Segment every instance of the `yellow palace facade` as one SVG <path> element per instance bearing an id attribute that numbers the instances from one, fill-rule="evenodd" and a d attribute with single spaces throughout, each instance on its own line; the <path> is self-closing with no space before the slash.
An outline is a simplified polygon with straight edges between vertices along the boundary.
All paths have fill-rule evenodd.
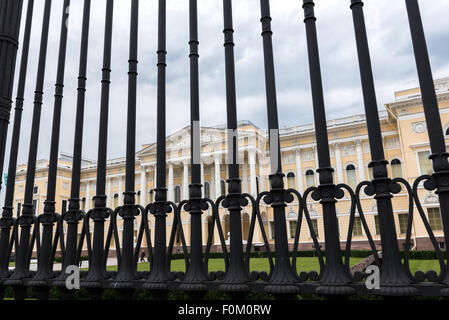
<path id="1" fill-rule="evenodd" d="M 419 87 L 395 92 L 395 100 L 387 105 L 379 114 L 382 129 L 383 143 L 390 177 L 402 177 L 412 184 L 419 175 L 431 173 L 430 150 Z M 329 146 L 335 183 L 346 183 L 354 189 L 359 182 L 371 179 L 372 173 L 368 167 L 371 157 L 365 115 L 356 115 L 328 121 Z M 302 194 L 307 188 L 318 184 L 318 163 L 314 128 L 313 124 L 284 128 L 280 130 L 281 157 L 286 187 L 297 189 Z M 256 196 L 260 192 L 269 190 L 270 162 L 268 148 L 268 135 L 266 130 L 258 128 L 249 121 L 241 121 L 238 128 L 240 175 L 242 182 L 242 191 Z M 227 164 L 226 127 L 201 127 L 201 177 L 204 195 L 214 200 L 226 192 Z M 190 128 L 186 127 L 175 132 L 167 137 L 167 177 L 168 199 L 176 203 L 188 198 L 188 189 L 190 173 Z M 136 154 L 136 166 L 135 189 L 137 193 L 136 202 L 144 206 L 154 199 L 156 168 L 156 143 L 144 145 Z M 125 158 L 109 160 L 107 171 L 107 205 L 113 209 L 123 203 L 125 171 Z M 423 207 L 440 247 L 445 250 L 441 218 L 437 196 L 420 186 L 418 190 Z M 96 194 L 96 162 L 84 160 L 81 181 L 82 208 L 85 212 L 93 207 L 92 197 Z M 62 154 L 59 161 L 56 197 L 58 211 L 70 196 L 71 156 Z M 402 249 L 404 244 L 408 215 L 408 194 L 403 187 L 401 192 L 393 197 L 393 203 L 397 236 Z M 41 160 L 37 162 L 34 192 L 34 202 L 36 214 L 41 214 L 44 206 L 49 161 Z M 372 197 L 365 196 L 362 191 L 361 201 L 366 220 L 377 247 L 381 251 L 376 202 Z M 449 131 L 449 78 L 435 80 L 436 89 L 444 132 Z M 427 233 L 415 206 L 411 237 L 414 249 L 421 250 L 432 249 Z M 344 198 L 338 201 L 337 210 L 341 244 L 345 246 L 347 237 L 351 202 L 350 196 L 346 193 Z M 313 226 L 324 249 L 324 227 L 320 203 L 308 197 L 307 204 Z M 287 230 L 290 244 L 293 247 L 298 215 L 298 201 L 296 199 L 286 207 Z M 365 231 L 357 210 L 352 239 L 352 249 L 369 249 Z M 272 208 L 261 201 L 260 210 L 263 222 L 270 244 L 274 245 L 274 226 Z M 15 198 L 15 208 L 20 211 L 25 187 L 26 164 L 17 167 Z M 308 227 L 304 219 L 300 231 L 300 249 L 311 249 L 313 244 Z M 242 210 L 242 228 L 244 243 L 247 239 L 252 209 L 250 205 Z M 220 207 L 220 222 L 227 242 L 229 242 L 229 214 Z M 184 232 L 188 246 L 190 239 L 190 215 L 183 211 L 181 217 Z M 203 243 L 206 244 L 209 225 L 211 220 L 211 209 L 203 213 Z M 256 251 L 264 244 L 260 228 L 257 223 L 252 243 Z M 213 239 L 213 250 L 221 250 L 216 227 Z M 167 235 L 171 233 L 173 214 L 167 217 Z M 135 239 L 140 225 L 140 216 L 135 220 Z M 154 236 L 154 218 L 150 217 L 151 238 Z M 180 250 L 181 242 L 177 235 L 174 249 Z M 118 218 L 118 227 L 121 234 L 122 221 Z M 111 248 L 116 247 L 113 241 Z"/>

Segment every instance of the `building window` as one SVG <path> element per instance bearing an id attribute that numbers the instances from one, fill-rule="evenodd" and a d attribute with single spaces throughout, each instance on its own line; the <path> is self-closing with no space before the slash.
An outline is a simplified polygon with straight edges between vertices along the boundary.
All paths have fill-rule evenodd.
<path id="1" fill-rule="evenodd" d="M 36 200 L 33 200 L 32 205 L 33 203 L 33 214 L 36 215 L 38 211 L 38 200 L 34 199 Z"/>
<path id="2" fill-rule="evenodd" d="M 418 152 L 418 156 L 420 172 L 421 175 L 426 175 L 426 174 L 430 175 L 433 173 L 432 164 L 431 160 L 429 159 L 430 153 L 430 151 L 425 151 L 421 152 Z"/>
<path id="3" fill-rule="evenodd" d="M 152 190 L 149 191 L 150 199 L 150 203 L 153 203 L 154 201 L 154 191 Z"/>
<path id="4" fill-rule="evenodd" d="M 363 235 L 362 231 L 362 227 L 361 218 L 359 217 L 355 217 L 354 219 L 353 232 L 353 236 L 361 236 Z"/>
<path id="5" fill-rule="evenodd" d="M 141 200 L 140 201 L 141 197 L 141 191 L 139 191 L 138 190 L 137 195 L 136 199 L 137 197 L 136 202 L 138 204 L 140 204 Z"/>
<path id="6" fill-rule="evenodd" d="M 205 198 L 210 198 L 210 184 L 209 182 L 205 182 L 204 187 L 204 192 Z"/>
<path id="7" fill-rule="evenodd" d="M 212 219 L 213 221 L 212 216 L 209 216 L 207 219 L 207 239 L 209 239 L 210 235 L 212 238 L 211 244 L 212 243 L 214 243 L 214 235 L 213 231 L 212 234 L 211 236 L 210 232 L 212 229 L 211 229 L 213 226 Z"/>
<path id="8" fill-rule="evenodd" d="M 82 211 L 86 211 L 86 199 L 85 197 L 83 198 L 82 199 L 81 207 Z"/>
<path id="9" fill-rule="evenodd" d="M 376 235 L 380 235 L 380 229 L 379 220 L 379 216 L 377 215 L 374 216 L 375 228 L 375 233 Z"/>
<path id="10" fill-rule="evenodd" d="M 63 183 L 63 188 L 64 190 L 68 190 L 69 188 L 69 183 Z"/>
<path id="11" fill-rule="evenodd" d="M 316 219 L 311 219 L 312 226 L 314 231 L 317 238 L 319 238 L 318 220 Z M 310 236 L 311 237 L 312 237 L 311 233 Z"/>
<path id="12" fill-rule="evenodd" d="M 175 244 L 179 245 L 181 242 L 180 230 L 179 227 L 176 229 Z"/>
<path id="13" fill-rule="evenodd" d="M 289 189 L 295 189 L 295 174 L 293 172 L 289 172 L 287 175 L 287 185 Z"/>
<path id="14" fill-rule="evenodd" d="M 116 194 L 118 193 L 114 194 L 114 198 L 113 205 L 114 203 L 114 208 L 117 208 L 118 206 L 118 194 Z"/>
<path id="15" fill-rule="evenodd" d="M 355 190 L 357 186 L 357 177 L 356 170 L 355 166 L 351 164 L 346 167 L 346 171 L 347 183 L 353 190 Z"/>
<path id="16" fill-rule="evenodd" d="M 336 217 L 337 225 L 337 230 L 338 238 L 340 238 L 340 234 L 339 221 L 338 217 Z"/>
<path id="17" fill-rule="evenodd" d="M 408 218 L 408 214 L 398 214 L 399 226 L 399 230 L 401 234 L 405 234 L 407 231 Z"/>
<path id="18" fill-rule="evenodd" d="M 18 203 L 17 206 L 17 215 L 15 216 L 19 217 L 21 212 L 21 203 Z"/>
<path id="19" fill-rule="evenodd" d="M 435 231 L 441 231 L 443 230 L 441 216 L 439 208 L 428 208 L 427 210 L 429 223 L 432 230 Z"/>
<path id="20" fill-rule="evenodd" d="M 226 184 L 224 180 L 221 180 L 220 184 L 221 194 L 223 196 L 227 195 L 226 194 Z"/>
<path id="21" fill-rule="evenodd" d="M 370 181 L 374 179 L 373 172 L 373 167 L 368 167 L 369 179 Z"/>
<path id="22" fill-rule="evenodd" d="M 33 194 L 38 194 L 39 192 L 39 187 L 38 186 L 34 186 L 33 190 Z"/>
<path id="23" fill-rule="evenodd" d="M 294 239 L 296 235 L 297 221 L 293 220 L 291 221 L 289 221 L 290 237 L 292 239 Z"/>
<path id="24" fill-rule="evenodd" d="M 312 187 L 315 185 L 315 175 L 313 170 L 307 170 L 305 174 L 306 176 L 306 186 L 307 188 Z"/>
<path id="25" fill-rule="evenodd" d="M 180 186 L 175 186 L 174 191 L 174 197 L 175 203 L 179 203 L 181 198 L 181 190 Z"/>
<path id="26" fill-rule="evenodd" d="M 400 160 L 396 159 L 395 159 L 391 161 L 391 165 L 392 175 L 393 178 L 401 178 L 403 177 L 402 172 L 402 165 Z"/>
<path id="27" fill-rule="evenodd" d="M 270 239 L 274 240 L 275 238 L 275 226 L 274 221 L 271 221 L 269 222 L 270 226 Z"/>

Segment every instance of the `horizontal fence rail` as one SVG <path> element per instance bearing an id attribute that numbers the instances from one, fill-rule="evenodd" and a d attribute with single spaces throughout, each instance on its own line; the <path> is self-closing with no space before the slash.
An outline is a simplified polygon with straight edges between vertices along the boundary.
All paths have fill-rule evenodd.
<path id="1" fill-rule="evenodd" d="M 135 187 L 138 60 L 139 0 L 130 0 L 130 29 L 126 147 L 126 174 L 123 201 L 114 209 L 107 206 L 106 183 L 108 128 L 114 5 L 114 0 L 106 2 L 101 90 L 96 189 L 93 208 L 85 212 L 80 203 L 83 126 L 87 85 L 87 63 L 92 0 L 84 0 L 80 51 L 70 198 L 58 213 L 55 200 L 60 131 L 62 119 L 63 91 L 65 81 L 76 81 L 65 76 L 70 0 L 64 0 L 61 18 L 46 201 L 42 212 L 33 212 L 33 194 L 41 118 L 46 64 L 49 30 L 52 1 L 45 0 L 42 25 L 24 198 L 21 209 L 13 208 L 17 161 L 22 111 L 28 112 L 24 98 L 34 5 L 34 0 L 28 0 L 26 11 L 5 200 L 0 225 L 0 297 L 4 297 L 7 287 L 13 288 L 15 300 L 26 299 L 28 288 L 34 288 L 39 300 L 49 300 L 51 289 L 56 288 L 65 300 L 75 299 L 75 291 L 67 286 L 72 269 L 80 265 L 84 247 L 87 251 L 88 269 L 80 272 L 80 287 L 85 289 L 91 299 L 101 299 L 106 289 L 114 289 L 121 299 L 133 299 L 138 289 L 146 291 L 155 299 L 165 299 L 170 292 L 183 291 L 192 299 L 203 299 L 208 292 L 219 291 L 235 299 L 245 298 L 251 293 L 265 293 L 280 299 L 312 294 L 328 297 L 357 295 L 396 296 L 434 296 L 449 297 L 448 251 L 441 251 L 419 198 L 418 189 L 420 185 L 438 196 L 442 219 L 445 247 L 449 247 L 449 163 L 419 8 L 417 0 L 405 0 L 431 149 L 432 174 L 420 176 L 411 185 L 406 179 L 389 177 L 383 144 L 362 1 L 352 0 L 347 3 L 352 15 L 371 156 L 372 179 L 363 181 L 354 188 L 342 183 L 334 184 L 334 170 L 331 165 L 319 52 L 314 0 L 303 0 L 303 7 L 318 158 L 319 185 L 302 191 L 284 186 L 285 174 L 282 168 L 270 8 L 269 0 L 260 0 L 260 7 L 271 171 L 269 177 L 270 188 L 255 195 L 243 192 L 238 160 L 239 140 L 236 134 L 227 136 L 228 172 L 227 193 L 214 199 L 207 198 L 201 177 L 200 122 L 198 7 L 197 0 L 189 0 L 190 120 L 190 182 L 187 199 L 176 203 L 168 200 L 166 181 L 166 72 L 167 68 L 166 27 L 166 0 L 158 0 L 157 101 L 157 123 L 148 125 L 157 129 L 156 195 L 150 203 L 138 203 Z M 2 169 L 5 150 L 22 8 L 22 0 L 0 0 L 0 164 Z M 227 130 L 234 132 L 238 129 L 234 48 L 232 0 L 223 0 L 223 21 Z M 379 286 L 371 290 L 365 282 L 370 276 L 369 270 L 351 272 L 350 261 L 355 218 L 359 218 L 371 250 L 374 263 L 380 270 Z M 412 225 L 417 218 L 422 220 L 440 266 L 440 271 L 418 271 L 413 274 L 410 267 Z M 398 243 L 392 200 L 402 190 L 408 197 L 408 216 L 403 256 Z M 298 272 L 302 258 L 299 252 L 299 242 L 302 226 L 309 230 L 319 270 Z M 381 249 L 377 248 L 363 210 L 362 199 L 370 196 L 376 202 L 379 220 Z M 269 267 L 266 271 L 252 271 L 254 235 L 257 227 L 261 233 L 264 256 Z M 324 247 L 320 243 L 307 204 L 312 199 L 322 207 L 324 223 Z M 340 235 L 336 206 L 344 196 L 350 200 L 348 234 Z M 287 229 L 286 207 L 293 202 L 298 204 L 292 253 L 290 252 Z M 262 202 L 272 208 L 274 219 L 274 247 L 270 245 L 261 211 Z M 217 235 L 224 270 L 209 272 L 213 243 Z M 176 240 L 179 239 L 185 272 L 171 269 Z M 242 212 L 250 210 L 247 243 L 242 240 Z M 114 243 L 118 271 L 107 271 L 107 262 Z M 138 271 L 138 262 L 146 245 L 149 271 Z M 183 211 L 190 215 L 189 247 L 181 215 Z M 221 223 L 223 210 L 229 214 L 229 242 Z M 210 212 L 207 235 L 201 229 L 205 211 Z M 30 269 L 33 251 L 37 253 L 37 272 Z M 54 271 L 55 258 L 61 261 L 61 271 Z M 16 265 L 11 271 L 8 266 L 13 253 Z M 118 227 L 118 219 L 123 220 L 123 228 Z M 20 211 L 18 217 L 12 216 L 15 209 Z M 173 221 L 167 233 L 167 220 Z M 154 216 L 154 228 L 149 222 Z"/>

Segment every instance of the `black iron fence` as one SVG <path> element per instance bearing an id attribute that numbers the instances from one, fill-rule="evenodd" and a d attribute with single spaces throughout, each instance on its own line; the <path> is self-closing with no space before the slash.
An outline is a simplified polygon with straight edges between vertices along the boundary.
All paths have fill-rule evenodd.
<path id="1" fill-rule="evenodd" d="M 84 110 L 86 89 L 86 74 L 91 0 L 84 0 L 71 185 L 71 194 L 67 210 L 56 214 L 55 195 L 68 28 L 66 24 L 70 0 L 64 0 L 61 27 L 47 194 L 44 210 L 35 215 L 32 202 L 49 29 L 52 1 L 45 0 L 24 200 L 19 218 L 12 217 L 17 158 L 34 1 L 28 0 L 12 137 L 5 204 L 0 222 L 0 292 L 2 297 L 7 287 L 13 287 L 16 299 L 25 299 L 27 288 L 34 287 L 39 299 L 48 299 L 51 287 L 59 287 L 65 299 L 73 299 L 74 291 L 66 288 L 67 268 L 79 265 L 83 247 L 87 246 L 89 270 L 81 273 L 81 287 L 86 288 L 91 298 L 100 298 L 105 289 L 116 289 L 123 299 L 130 299 L 136 289 L 147 289 L 155 298 L 164 298 L 171 291 L 184 291 L 194 298 L 202 298 L 207 291 L 219 290 L 233 297 L 244 297 L 251 292 L 263 292 L 282 298 L 305 294 L 317 294 L 327 296 L 360 294 L 388 296 L 449 296 L 449 274 L 447 264 L 421 206 L 417 189 L 420 183 L 438 195 L 445 238 L 445 246 L 449 248 L 449 165 L 426 44 L 417 0 L 406 0 L 406 4 L 432 154 L 433 174 L 419 177 L 412 185 L 402 178 L 391 179 L 388 174 L 383 146 L 367 37 L 365 27 L 362 1 L 351 0 L 350 7 L 352 11 L 372 161 L 373 179 L 359 184 L 355 190 L 344 184 L 334 185 L 330 158 L 313 1 L 303 0 L 319 166 L 319 185 L 308 189 L 301 195 L 297 190 L 285 188 L 280 153 L 277 107 L 269 0 L 260 0 L 271 165 L 270 190 L 258 194 L 256 198 L 242 191 L 237 154 L 237 136 L 229 136 L 227 153 L 232 155 L 228 167 L 227 194 L 214 200 L 202 197 L 200 155 L 198 135 L 191 134 L 191 183 L 189 187 L 189 199 L 176 204 L 167 200 L 166 175 L 166 108 L 165 104 L 166 48 L 166 0 L 159 0 L 158 24 L 157 131 L 157 182 L 154 202 L 144 207 L 136 204 L 135 179 L 135 144 L 137 64 L 139 0 L 130 0 L 131 11 L 126 164 L 126 189 L 123 203 L 114 210 L 106 206 L 106 178 L 109 100 L 114 0 L 107 0 L 106 7 L 96 188 L 93 209 L 83 212 L 80 208 L 80 188 Z M 19 31 L 23 0 L 0 0 L 0 7 L 0 147 L 0 165 L 4 159 Z M 363 280 L 369 275 L 362 272 L 351 273 L 349 267 L 352 235 L 356 210 L 359 215 L 376 263 L 380 268 L 380 287 L 369 290 Z M 236 131 L 237 124 L 232 6 L 232 0 L 223 0 L 227 121 L 227 128 Z M 409 263 L 413 219 L 422 219 L 440 263 L 440 272 L 431 271 L 411 273 Z M 199 54 L 197 0 L 190 0 L 190 61 L 191 127 L 192 131 L 199 120 Z M 408 192 L 409 212 L 403 259 L 398 244 L 393 216 L 392 199 L 403 188 Z M 300 231 L 304 223 L 310 231 L 321 270 L 299 273 L 297 267 Z M 362 194 L 374 197 L 378 209 L 382 254 L 380 258 L 364 216 L 361 201 Z M 251 248 L 256 225 L 260 226 L 269 267 L 269 272 L 250 271 Z M 343 259 L 335 204 L 347 193 L 351 200 L 349 229 Z M 324 218 L 324 247 L 317 239 L 307 205 L 309 197 L 321 204 Z M 299 202 L 296 230 L 291 260 L 288 244 L 285 207 L 294 200 Z M 209 272 L 208 267 L 213 237 L 217 228 L 225 267 L 223 271 Z M 274 250 L 269 245 L 260 210 L 261 201 L 272 207 L 274 216 Z M 185 261 L 186 273 L 172 271 L 170 265 L 176 234 L 180 235 Z M 252 207 L 247 246 L 242 244 L 241 211 L 246 206 Z M 230 244 L 226 245 L 219 215 L 220 205 L 230 213 Z M 144 239 L 148 247 L 150 272 L 137 271 L 139 255 Z M 180 213 L 183 209 L 191 215 L 190 249 L 186 245 Z M 112 241 L 115 242 L 118 265 L 118 272 L 106 271 L 106 262 Z M 203 248 L 201 217 L 206 210 L 213 211 L 208 232 L 207 245 Z M 58 247 L 61 255 L 62 271 L 52 271 Z M 38 271 L 30 271 L 30 262 L 34 248 L 37 252 Z M 155 217 L 154 244 L 150 237 L 149 214 Z M 166 234 L 166 216 L 173 216 L 172 233 Z M 134 239 L 134 221 L 140 215 L 140 222 L 136 243 Z M 15 269 L 9 270 L 9 262 L 13 250 L 15 255 Z M 117 228 L 118 215 L 123 219 L 123 231 Z M 82 225 L 81 237 L 77 238 L 79 225 Z M 106 233 L 105 222 L 108 217 L 110 222 Z M 412 215 L 417 207 L 419 218 Z"/>

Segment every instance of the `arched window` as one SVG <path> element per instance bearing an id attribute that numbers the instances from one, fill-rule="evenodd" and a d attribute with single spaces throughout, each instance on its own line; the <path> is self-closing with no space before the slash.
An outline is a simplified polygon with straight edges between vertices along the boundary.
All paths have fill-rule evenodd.
<path id="1" fill-rule="evenodd" d="M 139 204 L 140 204 L 141 200 L 140 202 L 141 198 L 141 191 L 139 190 L 136 195 L 136 203 Z"/>
<path id="2" fill-rule="evenodd" d="M 397 159 L 393 159 L 391 162 L 392 177 L 395 178 L 401 178 L 403 177 L 402 172 L 402 166 L 401 161 Z"/>
<path id="3" fill-rule="evenodd" d="M 209 182 L 205 182 L 204 187 L 204 194 L 205 198 L 210 198 L 210 184 Z"/>
<path id="4" fill-rule="evenodd" d="M 347 183 L 354 191 L 357 186 L 357 177 L 356 170 L 355 166 L 351 164 L 346 167 L 346 171 Z"/>
<path id="5" fill-rule="evenodd" d="M 179 203 L 181 199 L 181 190 L 180 186 L 175 186 L 174 191 L 174 197 L 175 203 Z"/>
<path id="6" fill-rule="evenodd" d="M 210 235 L 209 233 L 211 229 L 212 225 L 212 216 L 209 216 L 207 219 L 207 232 L 206 239 L 208 239 Z M 214 235 L 212 232 L 212 239 L 211 243 L 214 243 Z"/>
<path id="7" fill-rule="evenodd" d="M 226 184 L 224 180 L 221 180 L 220 184 L 221 190 L 221 194 L 222 196 L 226 195 Z"/>
<path id="8" fill-rule="evenodd" d="M 315 185 L 315 175 L 313 170 L 307 170 L 305 174 L 306 176 L 306 186 L 307 188 L 311 187 Z"/>
<path id="9" fill-rule="evenodd" d="M 289 189 L 295 189 L 295 174 L 293 172 L 289 172 L 287 175 L 287 185 Z"/>
<path id="10" fill-rule="evenodd" d="M 114 208 L 117 208 L 118 206 L 118 194 L 116 194 L 118 193 L 114 194 L 114 198 L 113 205 L 114 203 Z"/>

